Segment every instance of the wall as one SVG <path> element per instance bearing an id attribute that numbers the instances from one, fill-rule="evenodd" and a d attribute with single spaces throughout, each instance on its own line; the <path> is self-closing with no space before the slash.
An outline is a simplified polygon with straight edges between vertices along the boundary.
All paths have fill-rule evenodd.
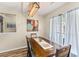
<path id="1" fill-rule="evenodd" d="M 50 21 L 51 17 L 56 16 L 60 14 L 62 14 L 66 12 L 75 8 L 79 8 L 79 3 L 77 2 L 72 2 L 70 3 L 71 2 L 67 3 L 60 7 L 54 10 L 48 14 L 44 16 L 44 22 L 45 26 L 44 24 L 45 30 L 44 28 L 45 31 L 44 32 L 45 36 L 43 37 L 47 37 L 45 38 L 50 39 L 49 35 L 50 33 L 49 34 L 50 30 Z"/>
<path id="2" fill-rule="evenodd" d="M 20 14 L 16 14 L 16 32 L 10 33 L 12 32 L 6 33 L 0 33 L 0 52 L 6 51 L 6 50 L 18 48 L 26 46 L 25 35 L 25 31 L 26 33 L 25 29 L 24 24 L 25 26 L 25 21 L 24 17 Z"/>
<path id="3" fill-rule="evenodd" d="M 5 13 L 12 14 L 16 14 L 16 32 L 2 33 L 0 33 L 0 53 L 3 52 L 12 50 L 17 49 L 24 47 L 27 47 L 26 39 L 25 36 L 27 35 L 26 26 L 26 19 L 29 17 L 26 17 L 22 14 L 17 12 L 17 11 L 8 10 L 6 9 L 0 8 L 0 13 Z M 39 20 L 40 24 L 39 22 L 39 29 L 40 33 L 38 34 L 43 35 L 43 29 L 42 25 L 43 23 L 42 22 L 43 18 L 39 16 L 35 16 L 33 17 L 32 18 L 32 19 L 36 19 Z"/>

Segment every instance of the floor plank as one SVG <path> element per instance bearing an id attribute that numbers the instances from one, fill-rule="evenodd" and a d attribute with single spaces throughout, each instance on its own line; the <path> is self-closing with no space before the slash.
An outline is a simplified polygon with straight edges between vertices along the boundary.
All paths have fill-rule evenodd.
<path id="1" fill-rule="evenodd" d="M 26 57 L 27 55 L 27 49 L 26 48 L 23 48 L 19 49 L 7 52 L 1 53 L 0 52 L 0 57 Z"/>

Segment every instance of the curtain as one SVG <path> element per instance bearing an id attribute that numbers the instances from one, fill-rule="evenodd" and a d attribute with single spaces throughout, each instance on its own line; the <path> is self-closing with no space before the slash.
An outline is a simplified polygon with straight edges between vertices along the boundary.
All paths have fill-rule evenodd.
<path id="1" fill-rule="evenodd" d="M 77 42 L 76 40 L 77 50 L 77 54 L 79 57 L 79 9 L 77 9 L 76 12 L 76 34 L 77 40 L 76 38 Z"/>
<path id="2" fill-rule="evenodd" d="M 75 55 L 79 56 L 79 9 L 76 9 L 65 13 L 62 15 L 51 18 L 51 24 L 50 25 L 51 29 L 50 27 L 51 31 L 50 29 L 51 33 L 50 32 L 51 36 L 50 34 L 51 39 L 50 37 L 51 41 L 52 41 L 58 44 L 62 45 L 66 45 L 71 44 L 72 48 L 71 46 L 71 53 L 75 54 Z"/>
<path id="3" fill-rule="evenodd" d="M 61 16 L 54 17 L 51 19 L 50 24 L 50 40 L 58 44 L 62 45 L 63 44 L 62 31 L 62 16 L 60 15 Z M 52 23 L 51 24 L 51 22 L 52 22 Z"/>
<path id="4" fill-rule="evenodd" d="M 76 44 L 77 43 L 77 37 L 76 34 L 77 34 L 76 31 L 77 28 L 76 28 L 76 13 L 75 10 L 74 11 L 71 11 L 65 14 L 65 17 L 66 19 L 65 19 L 66 21 L 65 21 L 65 27 L 66 29 L 65 29 L 65 46 L 66 44 L 71 44 L 72 45 L 71 52 L 74 53 L 75 55 L 77 55 L 77 44 Z M 67 17 L 67 18 L 66 17 Z"/>

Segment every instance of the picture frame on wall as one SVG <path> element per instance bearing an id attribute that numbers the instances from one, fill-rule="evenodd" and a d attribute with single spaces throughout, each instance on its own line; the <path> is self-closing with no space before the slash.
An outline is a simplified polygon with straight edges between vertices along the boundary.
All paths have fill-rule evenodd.
<path id="1" fill-rule="evenodd" d="M 16 28 L 16 24 L 8 23 L 7 24 L 7 28 Z"/>
<path id="2" fill-rule="evenodd" d="M 12 23 L 7 23 L 7 29 L 6 27 L 7 32 L 16 32 L 16 24 Z"/>
<path id="3" fill-rule="evenodd" d="M 39 31 L 38 30 L 39 23 L 38 20 L 27 19 L 27 32 L 35 31 Z"/>
<path id="4" fill-rule="evenodd" d="M 4 14 L 6 13 L 1 14 L 0 12 L 0 33 L 12 32 L 16 32 L 16 14 L 6 14 L 8 13 Z"/>

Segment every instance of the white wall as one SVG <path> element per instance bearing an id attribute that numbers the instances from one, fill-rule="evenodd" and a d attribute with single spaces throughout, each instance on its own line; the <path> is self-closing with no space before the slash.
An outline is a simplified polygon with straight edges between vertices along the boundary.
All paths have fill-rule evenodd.
<path id="1" fill-rule="evenodd" d="M 6 33 L 0 33 L 0 52 L 2 52 L 6 50 L 18 48 L 25 46 L 26 46 L 25 35 L 26 31 L 25 30 L 25 26 L 24 28 L 25 24 L 25 18 L 20 14 L 16 14 L 16 19 L 15 17 L 16 21 L 16 32 L 10 33 L 12 32 Z"/>
<path id="2" fill-rule="evenodd" d="M 27 35 L 26 27 L 27 23 L 26 25 L 26 19 L 29 17 L 26 17 L 20 13 L 19 13 L 15 11 L 9 10 L 2 8 L 0 8 L 0 13 L 5 13 L 12 14 L 16 14 L 16 32 L 10 33 L 12 32 L 8 33 L 0 33 L 0 53 L 3 52 L 16 49 L 23 47 L 27 47 L 26 40 L 25 36 Z M 32 17 L 32 19 L 36 19 L 39 20 L 39 27 L 40 35 L 43 35 L 43 28 L 42 24 L 44 24 L 42 22 L 43 18 L 39 16 L 36 16 Z"/>
<path id="3" fill-rule="evenodd" d="M 54 16 L 56 16 L 60 14 L 62 14 L 66 12 L 75 8 L 79 8 L 79 3 L 77 2 L 70 2 L 72 3 L 67 3 L 60 7 L 56 9 L 48 14 L 44 16 L 44 25 L 45 23 L 44 28 L 45 26 L 44 30 L 46 30 L 44 32 L 45 36 L 43 36 L 49 39 L 49 30 L 50 26 L 49 28 L 50 24 L 50 18 Z"/>

